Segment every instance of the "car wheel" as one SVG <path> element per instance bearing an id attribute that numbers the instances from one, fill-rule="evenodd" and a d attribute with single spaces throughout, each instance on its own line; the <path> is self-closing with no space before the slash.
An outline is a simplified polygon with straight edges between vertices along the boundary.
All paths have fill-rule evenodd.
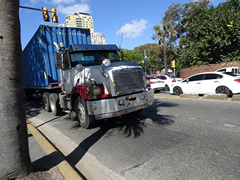
<path id="1" fill-rule="evenodd" d="M 230 89 L 228 87 L 224 86 L 220 86 L 216 88 L 216 94 L 227 94 L 227 96 L 233 95 L 232 94 L 232 93 Z"/>
<path id="2" fill-rule="evenodd" d="M 59 103 L 59 99 L 57 93 L 51 93 L 49 97 L 50 108 L 52 112 L 55 116 L 60 115 L 62 112 L 62 110 Z"/>
<path id="3" fill-rule="evenodd" d="M 95 120 L 94 116 L 89 115 L 87 109 L 86 104 L 84 99 L 83 99 L 79 96 L 75 102 L 75 107 L 76 117 L 78 121 L 79 119 L 80 126 L 84 128 L 88 129 L 94 126 L 95 122 Z"/>
<path id="4" fill-rule="evenodd" d="M 177 86 L 176 88 L 175 86 L 173 90 L 174 94 L 179 96 L 183 93 L 181 88 Z"/>
<path id="5" fill-rule="evenodd" d="M 47 92 L 43 93 L 43 95 L 44 107 L 45 111 L 50 112 L 51 111 L 50 106 L 49 99 L 50 93 L 48 92 Z"/>
<path id="6" fill-rule="evenodd" d="M 164 90 L 166 91 L 169 91 L 169 87 L 166 83 L 165 88 Z"/>

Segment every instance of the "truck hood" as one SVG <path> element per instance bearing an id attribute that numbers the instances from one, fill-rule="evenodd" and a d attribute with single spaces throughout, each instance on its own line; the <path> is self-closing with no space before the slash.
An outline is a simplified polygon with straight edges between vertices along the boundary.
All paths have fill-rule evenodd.
<path id="1" fill-rule="evenodd" d="M 102 65 L 100 66 L 85 66 L 83 72 L 75 72 L 74 82 L 77 83 L 81 84 L 88 83 L 90 79 L 94 79 L 97 83 L 103 83 L 104 85 L 105 93 L 110 94 L 113 96 L 117 96 L 138 92 L 144 91 L 145 87 L 145 77 L 141 66 L 134 62 L 114 62 L 107 66 Z M 86 77 L 84 83 L 84 78 L 82 77 Z"/>
<path id="2" fill-rule="evenodd" d="M 140 66 L 135 62 L 114 62 L 109 65 L 111 66 L 103 66 L 106 71 L 109 71 L 119 69 L 134 68 L 141 68 L 141 66 Z"/>

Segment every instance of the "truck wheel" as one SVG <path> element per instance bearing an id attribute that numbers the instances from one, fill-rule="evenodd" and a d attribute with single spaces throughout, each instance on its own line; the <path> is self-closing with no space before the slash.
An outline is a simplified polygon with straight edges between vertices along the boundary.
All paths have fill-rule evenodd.
<path id="1" fill-rule="evenodd" d="M 78 120 L 79 120 L 81 127 L 88 129 L 94 126 L 95 122 L 95 120 L 94 116 L 90 116 L 88 113 L 85 101 L 79 96 L 75 102 L 76 102 L 75 104 L 75 108 L 77 119 Z"/>
<path id="2" fill-rule="evenodd" d="M 50 108 L 52 112 L 55 116 L 60 115 L 62 112 L 62 110 L 59 103 L 59 98 L 57 94 L 58 93 L 51 93 L 49 97 L 49 100 Z"/>
<path id="3" fill-rule="evenodd" d="M 50 106 L 49 99 L 50 93 L 48 92 L 44 92 L 43 95 L 44 107 L 45 111 L 50 112 L 51 111 Z"/>

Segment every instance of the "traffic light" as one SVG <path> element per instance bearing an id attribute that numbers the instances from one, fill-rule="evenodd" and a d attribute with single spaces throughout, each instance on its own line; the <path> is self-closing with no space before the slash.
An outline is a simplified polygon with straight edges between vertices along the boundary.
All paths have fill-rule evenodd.
<path id="1" fill-rule="evenodd" d="M 172 61 L 171 62 L 171 67 L 175 68 L 175 60 L 174 60 Z"/>
<path id="2" fill-rule="evenodd" d="M 58 21 L 57 10 L 55 8 L 51 8 L 52 22 L 54 23 L 58 23 Z"/>
<path id="3" fill-rule="evenodd" d="M 50 17 L 49 16 L 48 9 L 46 7 L 42 7 L 42 9 L 44 21 L 50 22 Z"/>

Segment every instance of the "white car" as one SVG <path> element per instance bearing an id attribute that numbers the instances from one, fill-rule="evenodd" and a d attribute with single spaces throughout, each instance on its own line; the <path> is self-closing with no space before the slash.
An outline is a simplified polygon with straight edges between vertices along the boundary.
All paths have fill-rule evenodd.
<path id="1" fill-rule="evenodd" d="M 196 74 L 187 78 L 181 82 L 172 84 L 170 88 L 170 94 L 181 95 L 179 94 L 186 93 L 207 94 L 226 94 L 229 96 L 233 94 L 235 94 L 240 93 L 240 77 L 236 75 L 232 74 L 231 75 L 227 74 L 224 74 L 220 72 L 206 72 L 202 73 Z"/>
<path id="2" fill-rule="evenodd" d="M 219 72 L 227 74 L 235 74 L 239 76 L 240 74 L 240 67 L 224 67 L 226 68 L 222 68 L 215 71 L 218 72 Z"/>
<path id="3" fill-rule="evenodd" d="M 172 76 L 168 75 L 160 75 L 156 77 L 160 79 L 165 83 L 165 91 L 169 91 L 170 89 L 169 88 L 171 85 L 173 83 L 182 81 L 182 78 L 176 78 Z"/>
<path id="4" fill-rule="evenodd" d="M 146 79 L 147 77 L 150 81 L 150 85 L 152 90 L 153 88 L 154 92 L 159 92 L 159 91 L 164 89 L 165 87 L 165 86 L 164 82 L 160 80 L 160 79 L 155 76 L 146 76 Z"/>

